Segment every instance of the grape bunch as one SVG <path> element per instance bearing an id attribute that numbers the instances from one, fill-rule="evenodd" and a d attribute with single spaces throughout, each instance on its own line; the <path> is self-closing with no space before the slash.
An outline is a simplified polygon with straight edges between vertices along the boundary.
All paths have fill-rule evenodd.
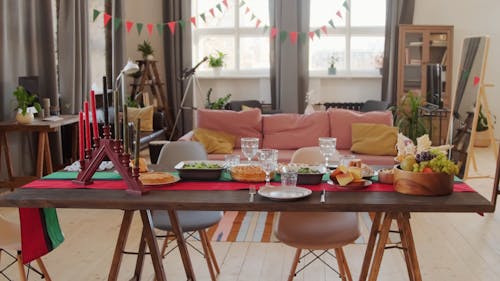
<path id="1" fill-rule="evenodd" d="M 458 174 L 458 166 L 452 161 L 447 158 L 446 154 L 441 151 L 437 150 L 426 151 L 422 152 L 415 157 L 416 161 L 413 165 L 413 172 L 424 172 L 430 168 L 434 172 L 441 172 L 446 173 L 451 175 L 454 174 Z"/>
<path id="2" fill-rule="evenodd" d="M 418 154 L 415 156 L 416 160 L 418 163 L 426 161 L 429 161 L 436 157 L 436 155 L 431 153 L 430 151 L 422 151 L 422 152 Z"/>

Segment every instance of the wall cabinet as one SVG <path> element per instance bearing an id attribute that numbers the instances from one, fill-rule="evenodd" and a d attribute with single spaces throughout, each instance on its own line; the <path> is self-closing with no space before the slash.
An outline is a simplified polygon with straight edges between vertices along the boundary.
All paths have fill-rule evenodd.
<path id="1" fill-rule="evenodd" d="M 451 87 L 453 64 L 453 26 L 409 25 L 399 25 L 398 63 L 397 98 L 398 105 L 404 96 L 410 91 L 415 94 L 420 96 L 425 100 L 433 104 L 441 110 L 449 110 L 451 106 Z M 445 141 L 447 134 L 442 132 L 447 132 L 448 124 L 448 120 L 439 120 L 439 125 L 431 124 L 429 128 L 434 144 L 440 144 Z M 440 75 L 434 75 L 437 68 Z M 441 134 L 433 133 L 440 129 Z M 445 136 L 440 138 L 438 135 Z"/>

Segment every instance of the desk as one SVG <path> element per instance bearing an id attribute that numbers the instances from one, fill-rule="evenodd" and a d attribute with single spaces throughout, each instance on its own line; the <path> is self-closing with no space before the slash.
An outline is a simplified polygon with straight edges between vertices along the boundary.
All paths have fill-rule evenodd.
<path id="1" fill-rule="evenodd" d="M 133 212 L 140 211 L 144 229 L 143 234 L 150 249 L 157 280 L 166 280 L 157 244 L 153 233 L 150 210 L 160 209 L 168 211 L 177 236 L 180 250 L 188 280 L 196 280 L 183 237 L 179 226 L 175 210 L 221 210 L 244 211 L 302 211 L 319 212 L 323 211 L 346 212 L 376 212 L 379 222 L 383 219 L 382 228 L 379 233 L 377 222 L 373 224 L 370 238 L 363 264 L 361 280 L 365 281 L 371 265 L 369 280 L 376 280 L 383 252 L 383 243 L 387 233 L 390 220 L 397 219 L 406 234 L 405 241 L 410 250 L 409 256 L 405 255 L 409 270 L 416 278 L 411 280 L 421 280 L 409 222 L 411 212 L 494 212 L 494 206 L 485 198 L 474 192 L 456 192 L 448 196 L 427 197 L 410 196 L 392 192 L 336 192 L 334 197 L 327 193 L 326 203 L 320 203 L 320 195 L 318 191 L 303 200 L 284 202 L 275 202 L 256 195 L 254 202 L 249 202 L 248 191 L 152 191 L 143 196 L 133 196 L 122 190 L 61 189 L 18 189 L 13 192 L 0 195 L 0 206 L 13 207 L 42 207 L 104 209 L 120 209 L 125 211 L 108 280 L 115 280 L 121 263 L 120 250 L 126 240 Z M 372 263 L 372 254 L 375 250 L 375 256 Z M 136 270 L 136 278 L 141 276 Z"/>
<path id="2" fill-rule="evenodd" d="M 0 158 L 2 149 L 3 148 L 9 180 L 12 180 L 14 176 L 12 165 L 10 157 L 10 152 L 7 139 L 7 132 L 31 132 L 38 133 L 37 159 L 36 164 L 36 177 L 39 178 L 43 176 L 44 166 L 48 175 L 53 172 L 50 147 L 48 135 L 49 132 L 57 132 L 62 126 L 74 124 L 78 122 L 78 115 L 59 115 L 63 119 L 56 121 L 43 121 L 40 119 L 35 119 L 31 124 L 20 124 L 13 120 L 0 122 Z M 77 135 L 77 130 L 75 129 L 73 134 L 74 140 L 78 139 Z M 75 155 L 77 146 L 75 146 L 72 153 Z"/>

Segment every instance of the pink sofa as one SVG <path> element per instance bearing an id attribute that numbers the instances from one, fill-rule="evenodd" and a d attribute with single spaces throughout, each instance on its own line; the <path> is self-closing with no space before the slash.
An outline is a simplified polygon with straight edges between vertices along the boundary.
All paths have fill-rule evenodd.
<path id="1" fill-rule="evenodd" d="M 351 154 L 351 124 L 356 123 L 374 123 L 392 126 L 393 119 L 391 111 L 375 111 L 364 113 L 343 109 L 330 109 L 325 112 L 315 112 L 309 115 L 285 113 L 280 114 L 264 115 L 257 109 L 237 112 L 226 110 L 211 110 L 199 109 L 197 119 L 197 127 L 218 131 L 222 131 L 236 136 L 236 144 L 233 153 L 241 155 L 240 137 L 255 137 L 260 139 L 260 147 L 267 148 L 274 148 L 279 150 L 279 162 L 289 162 L 293 153 L 299 148 L 303 147 L 318 146 L 318 137 L 337 137 L 337 150 L 342 154 Z M 372 165 L 394 165 L 394 156 L 379 156 L 356 154 L 365 163 Z M 224 159 L 224 154 L 210 154 L 208 159 L 219 160 Z M 180 140 L 191 140 L 192 131 L 183 136 Z"/>

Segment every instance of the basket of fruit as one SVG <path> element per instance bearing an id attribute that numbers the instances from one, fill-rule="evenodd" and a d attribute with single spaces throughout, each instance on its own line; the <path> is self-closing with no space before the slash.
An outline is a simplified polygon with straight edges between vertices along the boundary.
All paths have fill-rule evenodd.
<path id="1" fill-rule="evenodd" d="M 428 196 L 447 195 L 453 193 L 453 180 L 454 176 L 458 171 L 457 165 L 452 161 L 447 158 L 444 152 L 436 149 L 432 149 L 428 151 L 423 151 L 415 155 L 408 155 L 403 159 L 398 168 L 394 169 L 394 189 L 398 192 L 411 195 L 424 195 Z"/>

